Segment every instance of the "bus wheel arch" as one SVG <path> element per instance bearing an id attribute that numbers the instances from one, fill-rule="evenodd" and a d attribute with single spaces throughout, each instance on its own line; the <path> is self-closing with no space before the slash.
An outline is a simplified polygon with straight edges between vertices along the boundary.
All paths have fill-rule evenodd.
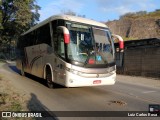
<path id="1" fill-rule="evenodd" d="M 49 88 L 53 88 L 54 87 L 53 84 L 54 81 L 53 72 L 52 68 L 50 64 L 46 64 L 45 66 L 44 73 L 44 79 L 46 80 L 47 84 L 47 85 Z"/>

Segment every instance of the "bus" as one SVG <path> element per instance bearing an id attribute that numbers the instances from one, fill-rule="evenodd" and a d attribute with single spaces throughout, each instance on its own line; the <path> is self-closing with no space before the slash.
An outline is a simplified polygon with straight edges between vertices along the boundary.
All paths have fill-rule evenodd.
<path id="1" fill-rule="evenodd" d="M 56 15 L 51 17 L 36 25 L 24 33 L 20 36 L 17 42 L 17 57 L 16 66 L 20 71 L 22 76 L 25 76 L 26 73 L 28 73 L 43 79 L 46 80 L 47 86 L 50 88 L 54 88 L 56 83 L 66 87 L 76 87 L 91 86 L 110 85 L 114 85 L 116 80 L 116 75 L 115 54 L 114 43 L 112 35 L 109 29 L 105 24 L 88 19 L 74 16 L 64 15 Z"/>

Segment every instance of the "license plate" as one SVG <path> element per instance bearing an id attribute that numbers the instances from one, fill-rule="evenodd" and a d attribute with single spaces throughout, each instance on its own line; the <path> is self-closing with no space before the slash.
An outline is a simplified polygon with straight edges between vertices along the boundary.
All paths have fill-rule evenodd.
<path id="1" fill-rule="evenodd" d="M 95 80 L 94 79 L 93 84 L 101 84 L 101 80 Z"/>

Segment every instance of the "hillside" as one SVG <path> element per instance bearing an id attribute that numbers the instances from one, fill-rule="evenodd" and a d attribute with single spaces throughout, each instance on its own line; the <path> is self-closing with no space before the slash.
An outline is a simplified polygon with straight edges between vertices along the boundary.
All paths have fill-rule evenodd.
<path id="1" fill-rule="evenodd" d="M 160 38 L 160 10 L 156 10 L 158 11 L 147 13 L 138 12 L 136 13 L 129 13 L 123 16 L 118 20 L 111 21 L 107 22 L 106 23 L 114 34 L 116 34 L 120 35 L 126 40 L 140 39 L 149 38 Z"/>

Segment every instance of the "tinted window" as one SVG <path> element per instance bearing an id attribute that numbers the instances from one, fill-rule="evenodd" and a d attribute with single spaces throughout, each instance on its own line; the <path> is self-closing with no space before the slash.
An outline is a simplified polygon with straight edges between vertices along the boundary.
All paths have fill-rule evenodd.
<path id="1" fill-rule="evenodd" d="M 58 50 L 58 44 L 57 39 L 61 39 L 57 37 L 60 37 L 58 36 L 57 35 L 57 27 L 60 26 L 64 26 L 64 20 L 56 20 L 52 21 L 53 37 L 53 40 L 55 52 L 56 51 Z"/>
<path id="2" fill-rule="evenodd" d="M 29 40 L 27 40 L 28 44 L 26 45 L 31 46 L 33 46 L 35 43 L 35 38 L 34 31 L 30 32 L 26 37 L 28 38 L 25 38 Z"/>
<path id="3" fill-rule="evenodd" d="M 37 44 L 40 44 L 45 43 L 49 45 L 51 45 L 51 40 L 50 29 L 49 24 L 47 24 L 43 26 L 38 29 L 37 32 L 38 37 Z"/>

